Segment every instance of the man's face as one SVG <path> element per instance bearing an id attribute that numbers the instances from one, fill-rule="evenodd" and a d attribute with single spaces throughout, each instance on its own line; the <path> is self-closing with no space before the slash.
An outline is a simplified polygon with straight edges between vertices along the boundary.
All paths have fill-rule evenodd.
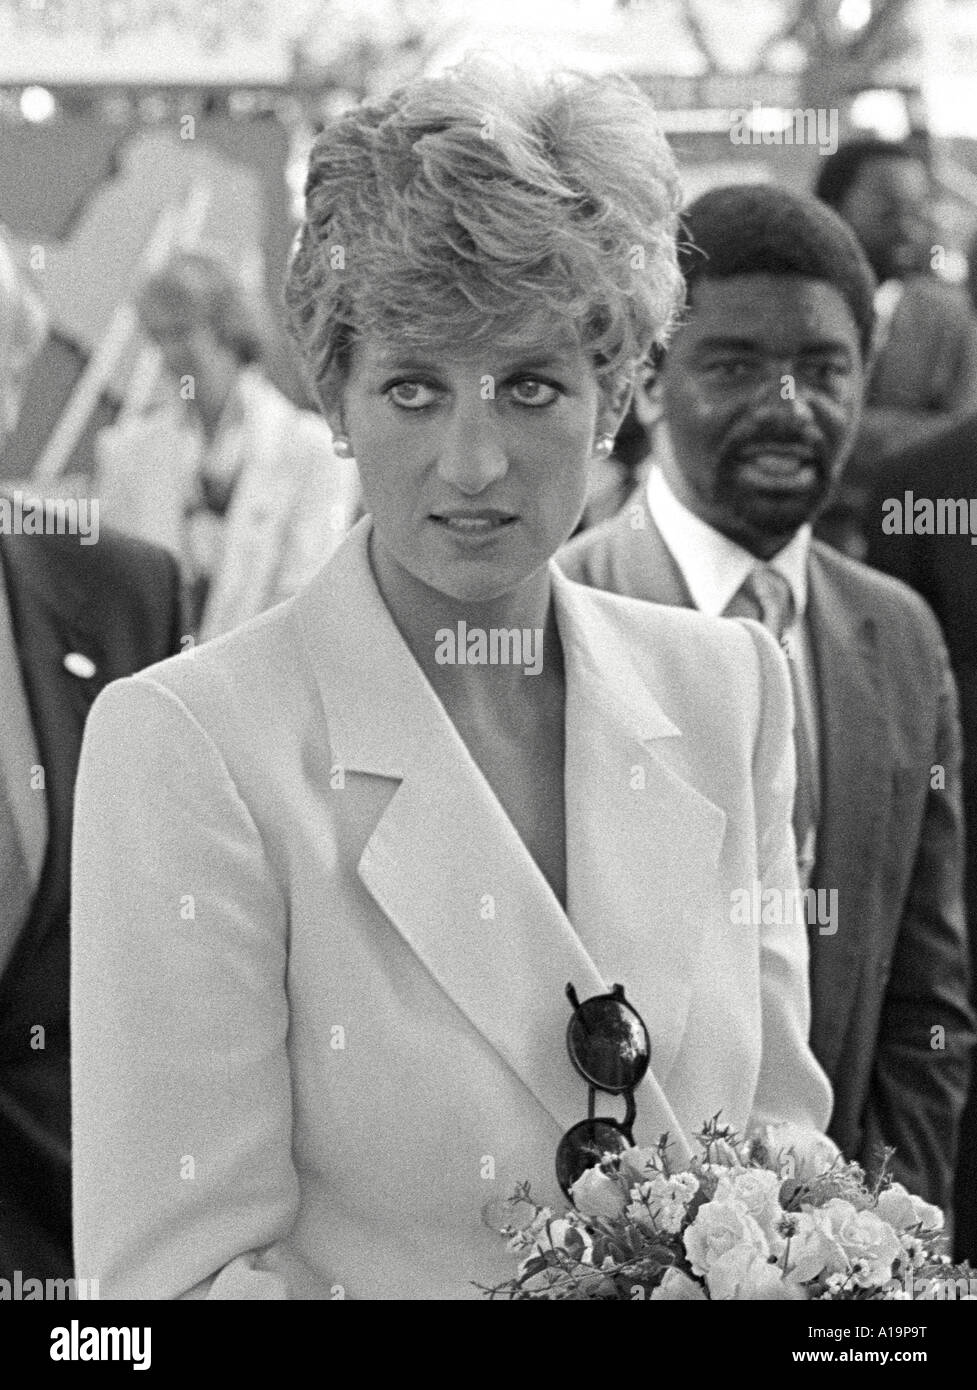
<path id="1" fill-rule="evenodd" d="M 930 204 L 932 195 L 928 173 L 923 163 L 915 159 L 881 157 L 866 161 L 839 208 L 841 214 L 853 229 L 880 281 L 926 271 L 929 267 L 934 233 Z"/>
<path id="2" fill-rule="evenodd" d="M 831 284 L 799 276 L 747 274 L 726 279 L 700 281 L 695 287 L 687 322 L 676 334 L 661 372 L 662 399 L 674 453 L 668 479 L 683 502 L 706 522 L 759 557 L 767 558 L 783 547 L 802 524 L 815 518 L 843 467 L 859 424 L 863 369 L 857 325 L 845 299 Z"/>

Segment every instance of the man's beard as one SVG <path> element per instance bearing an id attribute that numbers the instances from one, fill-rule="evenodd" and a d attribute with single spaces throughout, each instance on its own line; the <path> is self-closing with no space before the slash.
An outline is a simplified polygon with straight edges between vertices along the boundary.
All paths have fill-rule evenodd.
<path id="1" fill-rule="evenodd" d="M 831 469 L 822 442 L 800 432 L 789 432 L 775 429 L 753 433 L 729 442 L 721 453 L 715 478 L 714 501 L 721 510 L 735 518 L 746 531 L 771 538 L 790 535 L 817 515 L 828 497 L 832 481 Z"/>

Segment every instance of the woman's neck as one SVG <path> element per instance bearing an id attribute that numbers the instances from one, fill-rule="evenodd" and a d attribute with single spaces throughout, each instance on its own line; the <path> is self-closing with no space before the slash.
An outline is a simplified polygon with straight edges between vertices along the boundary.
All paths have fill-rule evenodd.
<path id="1" fill-rule="evenodd" d="M 554 612 L 549 571 L 545 565 L 515 589 L 485 602 L 457 599 L 436 590 L 409 574 L 376 541 L 375 532 L 370 539 L 370 561 L 378 587 L 404 640 L 444 705 L 523 704 L 563 676 L 562 650 Z"/>

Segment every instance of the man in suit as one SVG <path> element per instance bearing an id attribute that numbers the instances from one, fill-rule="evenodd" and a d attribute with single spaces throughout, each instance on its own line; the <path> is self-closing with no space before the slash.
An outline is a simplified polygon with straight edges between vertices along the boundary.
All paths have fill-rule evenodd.
<path id="1" fill-rule="evenodd" d="M 874 497 L 868 511 L 868 562 L 912 586 L 929 602 L 940 621 L 958 686 L 964 742 L 963 792 L 967 838 L 967 903 L 973 985 L 977 977 L 977 558 L 971 544 L 977 531 L 977 483 L 977 419 L 972 418 L 885 462 L 878 473 Z M 959 1257 L 977 1260 L 977 1093 L 973 1081 L 961 1128 L 960 1160 L 955 1185 L 956 1238 Z M 959 510 L 950 511 L 954 530 L 934 525 L 925 525 L 926 504 L 938 499 L 963 500 L 969 525 L 958 526 Z"/>
<path id="2" fill-rule="evenodd" d="M 877 1169 L 881 1147 L 895 1146 L 894 1172 L 913 1191 L 947 1203 L 973 1039 L 963 921 L 959 735 L 955 690 L 937 623 L 916 594 L 811 540 L 811 524 L 841 471 L 858 425 L 863 376 L 873 328 L 872 277 L 856 242 L 835 214 L 813 199 L 769 187 L 737 186 L 706 193 L 686 214 L 687 317 L 660 369 L 667 447 L 644 492 L 618 516 L 571 542 L 560 558 L 566 573 L 585 584 L 648 600 L 761 619 L 783 642 L 794 686 L 798 776 L 794 818 L 801 874 L 809 883 L 813 1049 L 835 1088 L 831 1135 L 849 1156 Z"/>
<path id="3" fill-rule="evenodd" d="M 912 145 L 876 140 L 859 140 L 844 144 L 821 164 L 816 193 L 851 226 L 877 278 L 875 351 L 867 381 L 863 417 L 842 484 L 820 522 L 819 533 L 837 539 L 860 559 L 865 547 L 865 508 L 876 467 L 885 456 L 977 410 L 977 321 L 964 291 L 933 274 L 933 259 L 938 239 L 931 212 L 934 193 L 928 166 Z"/>
<path id="4" fill-rule="evenodd" d="M 0 491 L 0 1005 L 0 1278 L 62 1279 L 71 1275 L 69 1132 L 69 878 L 74 782 L 84 723 L 94 697 L 107 683 L 180 650 L 180 587 L 175 563 L 163 551 L 88 527 L 83 535 L 68 533 L 58 511 Z M 43 311 L 31 288 L 20 279 L 0 242 L 0 442 L 16 421 L 20 382 L 46 331 Z"/>

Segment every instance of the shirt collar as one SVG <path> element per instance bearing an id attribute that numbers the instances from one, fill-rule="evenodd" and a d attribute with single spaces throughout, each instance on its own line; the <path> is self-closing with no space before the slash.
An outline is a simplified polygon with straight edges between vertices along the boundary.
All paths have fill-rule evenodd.
<path id="1" fill-rule="evenodd" d="M 680 501 L 668 483 L 658 461 L 649 474 L 646 493 L 649 511 L 682 574 L 696 608 L 709 615 L 721 616 L 751 570 L 761 563 L 743 547 L 723 535 L 698 517 Z M 796 614 L 803 618 L 807 603 L 807 567 L 812 529 L 806 523 L 768 563 L 786 579 L 791 588 Z M 658 425 L 655 444 L 656 460 L 660 460 L 671 446 L 664 425 Z"/>

